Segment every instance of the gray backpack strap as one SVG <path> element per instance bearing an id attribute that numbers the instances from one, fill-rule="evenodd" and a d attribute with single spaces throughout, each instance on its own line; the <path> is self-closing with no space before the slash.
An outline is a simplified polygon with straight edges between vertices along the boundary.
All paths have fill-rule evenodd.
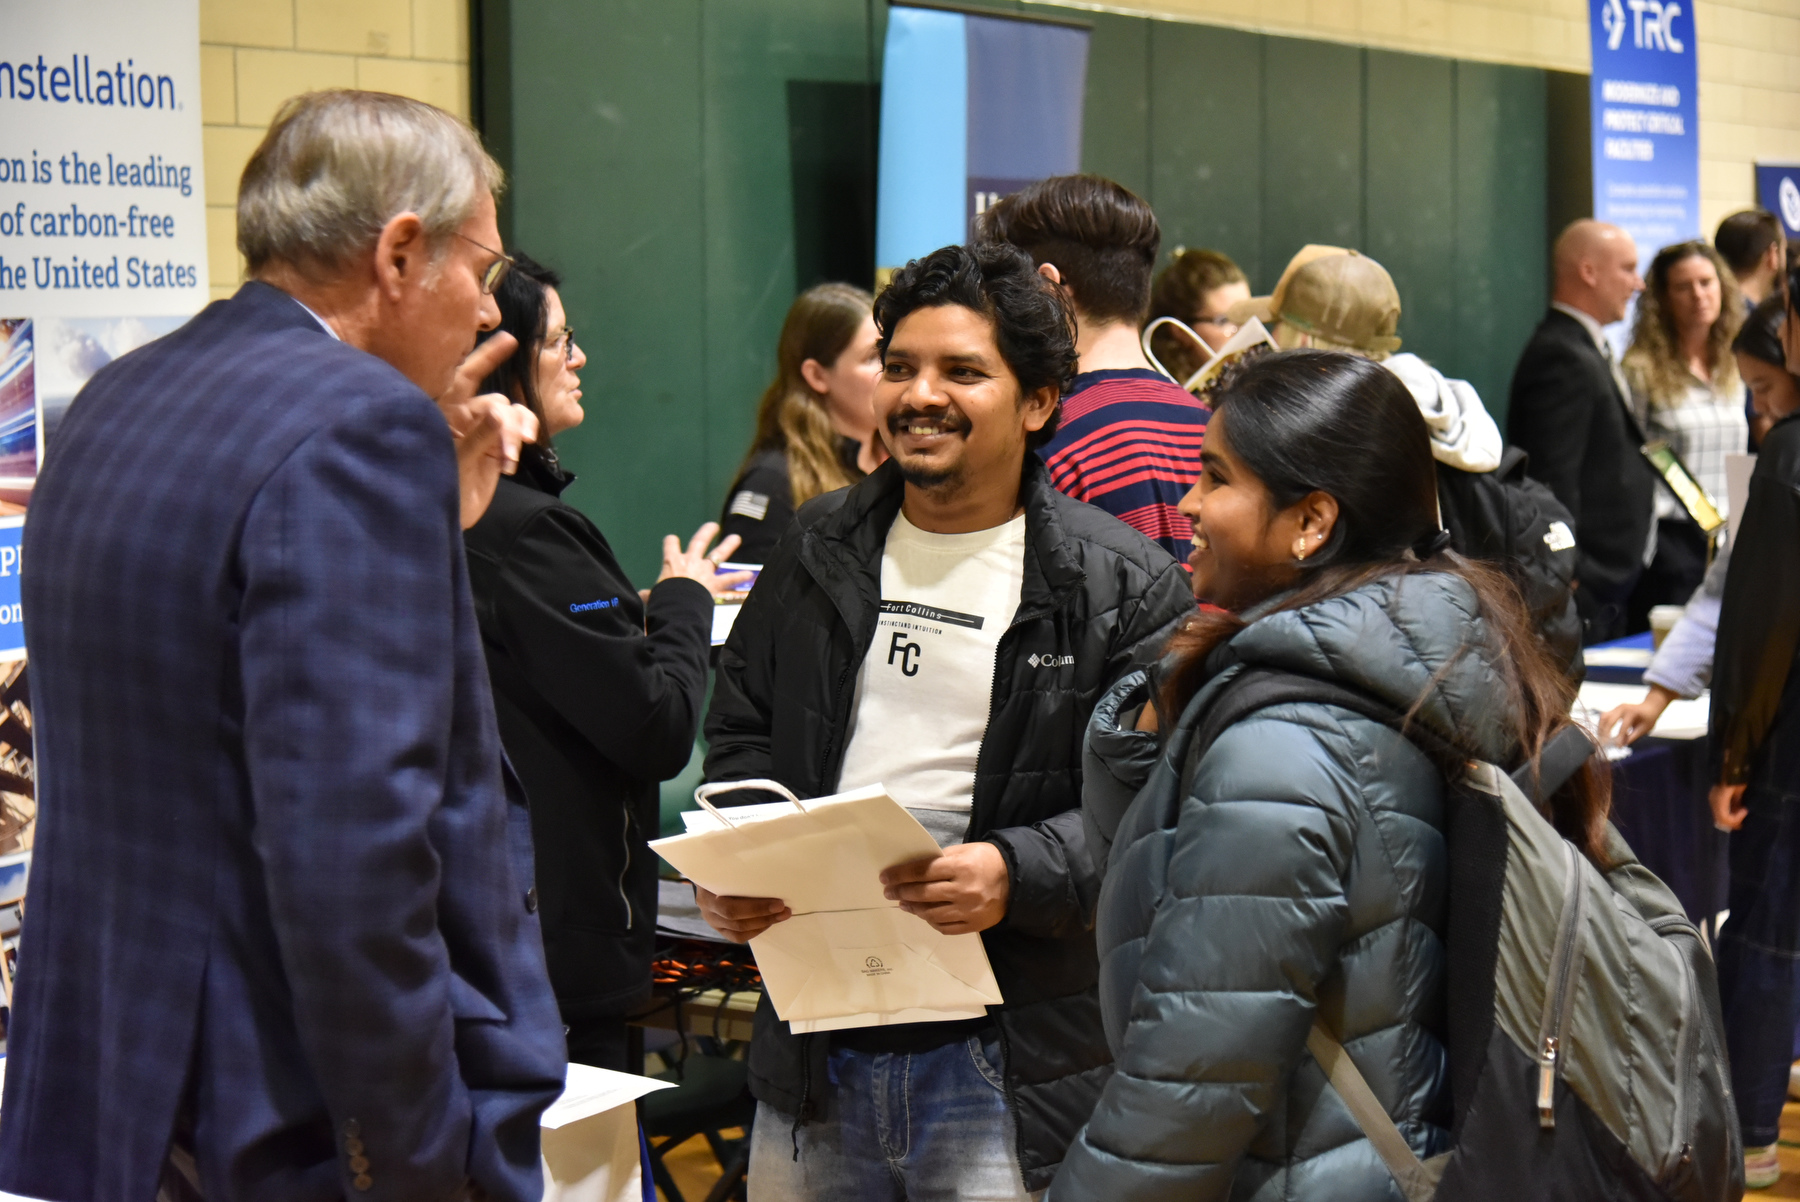
<path id="1" fill-rule="evenodd" d="M 1400 1133 L 1343 1046 L 1320 1022 L 1315 1021 L 1308 1035 L 1307 1045 L 1355 1121 L 1374 1147 L 1408 1202 L 1430 1202 L 1436 1192 L 1448 1154 L 1421 1161 Z"/>

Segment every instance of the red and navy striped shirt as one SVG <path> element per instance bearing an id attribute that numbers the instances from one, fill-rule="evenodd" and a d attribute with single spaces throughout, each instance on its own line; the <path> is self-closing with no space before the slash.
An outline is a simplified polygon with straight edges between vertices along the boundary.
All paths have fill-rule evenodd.
<path id="1" fill-rule="evenodd" d="M 1177 504 L 1200 475 L 1200 450 L 1210 412 L 1198 399 L 1152 369 L 1091 371 L 1077 375 L 1063 400 L 1061 421 L 1055 438 L 1039 449 L 1056 487 L 1066 495 L 1102 508 L 1155 541 L 1185 566 L 1191 551 L 1191 524 L 1178 512 Z"/>

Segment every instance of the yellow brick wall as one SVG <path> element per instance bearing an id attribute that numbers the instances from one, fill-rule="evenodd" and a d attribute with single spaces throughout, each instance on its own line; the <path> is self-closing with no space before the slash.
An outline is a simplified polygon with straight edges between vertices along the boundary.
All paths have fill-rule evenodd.
<path id="1" fill-rule="evenodd" d="M 213 298 L 229 295 L 241 281 L 242 261 L 236 250 L 235 200 L 238 177 L 281 100 L 310 89 L 343 86 L 395 92 L 427 101 L 466 118 L 468 114 L 468 0 L 200 0 L 202 96 L 210 271 Z"/>
<path id="2" fill-rule="evenodd" d="M 1585 73 L 1590 70 L 1587 0 L 1148 0 L 1094 4 L 1073 0 L 1050 0 L 1070 7 L 1143 14 L 1451 57 L 1509 63 Z M 1800 0 L 1692 0 L 1698 34 L 1702 230 L 1709 235 L 1723 215 L 1754 203 L 1754 161 L 1800 161 Z"/>
<path id="3" fill-rule="evenodd" d="M 1698 68 L 1701 83 L 1699 96 L 1702 210 L 1703 228 L 1709 236 L 1719 218 L 1755 202 L 1752 165 L 1756 160 L 1800 162 L 1800 0 L 1698 0 L 1695 11 L 1701 46 Z"/>
<path id="4" fill-rule="evenodd" d="M 326 86 L 356 86 L 405 93 L 468 116 L 467 0 L 201 0 L 202 77 L 210 263 L 214 296 L 229 294 L 239 280 L 241 264 L 235 249 L 235 191 L 238 174 L 279 101 L 300 91 Z M 1063 0 L 1070 7 L 1137 13 L 1438 55 L 1588 72 L 1587 0 L 1145 0 L 1141 3 L 1088 4 Z M 1753 162 L 1800 159 L 1800 0 L 1693 0 L 1699 39 L 1702 228 L 1708 233 L 1723 215 L 1754 202 Z"/>

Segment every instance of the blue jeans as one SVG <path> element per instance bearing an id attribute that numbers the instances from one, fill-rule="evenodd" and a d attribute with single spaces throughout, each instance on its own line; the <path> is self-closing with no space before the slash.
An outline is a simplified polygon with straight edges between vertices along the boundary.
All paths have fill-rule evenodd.
<path id="1" fill-rule="evenodd" d="M 1744 796 L 1749 815 L 1730 839 L 1729 917 L 1720 932 L 1717 960 L 1727 1046 L 1743 1141 L 1748 1148 L 1776 1143 L 1794 1055 L 1797 975 L 1800 971 L 1800 769 L 1800 738 L 1795 738 L 1796 714 L 1781 714 Z"/>
<path id="2" fill-rule="evenodd" d="M 1015 1149 L 1015 1125 L 1006 1105 L 999 1044 L 973 1036 L 927 1052 L 870 1054 L 836 1047 L 829 1053 L 828 1072 L 831 1088 L 827 1118 L 795 1128 L 793 1118 L 760 1103 L 753 1131 L 748 1183 L 752 1202 L 1026 1202 L 1025 1191 Z"/>

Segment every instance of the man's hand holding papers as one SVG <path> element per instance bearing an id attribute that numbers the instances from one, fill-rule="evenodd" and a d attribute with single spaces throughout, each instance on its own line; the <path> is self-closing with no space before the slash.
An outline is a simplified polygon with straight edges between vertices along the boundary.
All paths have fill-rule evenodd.
<path id="1" fill-rule="evenodd" d="M 738 943 L 747 943 L 776 923 L 791 919 L 792 913 L 783 900 L 771 898 L 721 897 L 695 884 L 696 901 L 703 917 L 710 926 L 725 938 Z"/>
<path id="2" fill-rule="evenodd" d="M 688 832 L 650 845 L 695 882 L 697 903 L 709 924 L 733 941 L 751 943 L 774 1012 L 798 1032 L 980 1017 L 1003 1000 L 978 932 L 997 923 L 1006 912 L 1010 874 L 999 849 L 988 843 L 942 849 L 920 823 L 878 785 L 803 802 L 774 781 L 743 781 L 705 785 L 695 792 L 704 810 L 683 816 Z M 717 810 L 705 800 L 709 793 L 753 789 L 777 793 L 787 801 Z"/>
<path id="3" fill-rule="evenodd" d="M 919 916 L 943 934 L 974 934 L 992 927 L 1004 918 L 1010 894 L 1010 875 L 1003 856 L 993 843 L 982 842 L 952 846 L 934 857 L 917 860 L 885 870 L 880 877 L 887 899 L 898 901 L 902 910 Z M 777 923 L 793 918 L 792 912 L 782 899 L 721 896 L 695 885 L 696 898 L 703 917 L 718 933 L 735 942 L 746 943 Z"/>
<path id="4" fill-rule="evenodd" d="M 1004 856 L 993 842 L 974 842 L 947 847 L 936 857 L 914 861 L 885 870 L 880 876 L 886 898 L 900 902 L 900 909 L 922 918 L 943 934 L 975 934 L 994 926 L 1005 916 L 1010 895 L 1010 875 Z"/>

